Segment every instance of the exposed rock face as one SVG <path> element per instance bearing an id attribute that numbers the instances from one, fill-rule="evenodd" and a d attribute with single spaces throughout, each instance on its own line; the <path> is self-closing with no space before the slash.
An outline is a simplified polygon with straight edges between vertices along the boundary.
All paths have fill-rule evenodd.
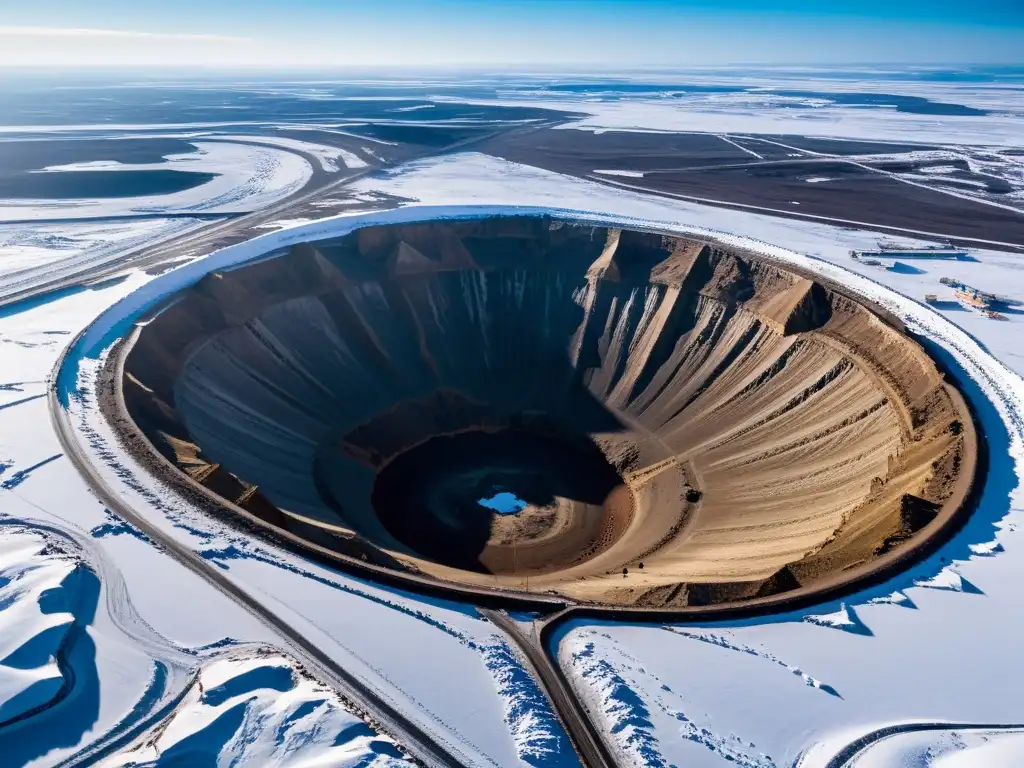
<path id="1" fill-rule="evenodd" d="M 947 504 L 960 503 L 974 438 L 962 403 L 918 344 L 857 301 L 767 261 L 677 237 L 585 226 L 542 218 L 513 217 L 368 228 L 338 239 L 304 244 L 285 255 L 204 278 L 146 326 L 126 360 L 124 392 L 130 414 L 159 450 L 195 479 L 269 523 L 329 547 L 447 579 L 492 586 L 552 589 L 577 598 L 648 605 L 703 605 L 773 594 L 818 582 L 904 545 Z M 514 490 L 528 505 L 519 524 L 498 519 L 474 500 L 489 489 Z"/>

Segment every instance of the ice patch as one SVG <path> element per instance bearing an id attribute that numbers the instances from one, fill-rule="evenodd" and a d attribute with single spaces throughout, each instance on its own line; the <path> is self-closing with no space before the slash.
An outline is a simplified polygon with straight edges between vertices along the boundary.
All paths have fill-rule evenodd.
<path id="1" fill-rule="evenodd" d="M 593 173 L 602 175 L 632 178 L 642 178 L 646 175 L 644 172 L 625 170 L 594 170 Z"/>

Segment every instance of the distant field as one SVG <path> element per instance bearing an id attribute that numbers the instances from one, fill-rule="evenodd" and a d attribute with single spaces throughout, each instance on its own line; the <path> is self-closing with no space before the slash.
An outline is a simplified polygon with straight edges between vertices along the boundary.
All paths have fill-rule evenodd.
<path id="1" fill-rule="evenodd" d="M 831 156 L 822 158 L 800 152 L 801 148 L 834 155 L 889 154 L 926 150 L 931 147 L 827 140 L 785 136 L 752 138 L 698 134 L 672 134 L 607 131 L 600 133 L 578 130 L 544 129 L 530 133 L 500 135 L 479 145 L 482 151 L 508 160 L 571 175 L 591 177 L 608 183 L 625 184 L 638 190 L 683 195 L 738 205 L 762 207 L 798 214 L 968 238 L 1005 242 L 1024 246 L 1024 216 L 1016 212 L 929 188 L 951 185 L 939 178 L 917 186 L 871 170 L 915 171 L 914 163 L 891 167 L 874 163 L 868 169 Z M 633 178 L 593 172 L 597 170 L 630 171 L 644 174 Z M 792 151 L 768 141 L 776 141 L 797 149 Z"/>

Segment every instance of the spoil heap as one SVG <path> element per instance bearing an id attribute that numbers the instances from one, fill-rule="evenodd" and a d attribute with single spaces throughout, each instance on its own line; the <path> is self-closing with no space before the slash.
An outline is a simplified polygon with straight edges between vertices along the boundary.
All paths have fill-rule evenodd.
<path id="1" fill-rule="evenodd" d="M 975 438 L 964 404 L 922 349 L 896 323 L 837 290 L 767 260 L 682 238 L 532 216 L 364 228 L 340 238 L 296 245 L 283 255 L 204 277 L 145 324 L 126 357 L 122 386 L 127 411 L 155 448 L 237 514 L 245 514 L 344 556 L 473 586 L 548 590 L 583 600 L 670 608 L 745 600 L 832 582 L 884 558 L 960 506 L 973 478 Z M 497 492 L 514 493 L 526 508 L 502 516 L 479 502 Z"/>

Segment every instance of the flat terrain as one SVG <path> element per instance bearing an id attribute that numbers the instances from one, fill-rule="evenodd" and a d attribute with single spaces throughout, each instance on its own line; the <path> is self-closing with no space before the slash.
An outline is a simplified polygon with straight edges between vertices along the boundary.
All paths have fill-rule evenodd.
<path id="1" fill-rule="evenodd" d="M 811 216 L 864 225 L 937 233 L 954 239 L 999 241 L 1024 247 L 1024 214 L 946 192 L 949 183 L 935 178 L 911 184 L 893 174 L 938 164 L 938 160 L 918 161 L 851 160 L 851 155 L 926 151 L 929 147 L 811 139 L 796 137 L 752 137 L 612 131 L 600 133 L 579 130 L 547 129 L 524 135 L 497 136 L 481 144 L 479 150 L 511 161 L 655 193 L 684 196 L 708 202 L 768 209 L 784 216 Z M 965 172 L 964 181 L 985 186 L 994 182 Z M 626 171 L 633 175 L 602 174 L 595 171 Z"/>

